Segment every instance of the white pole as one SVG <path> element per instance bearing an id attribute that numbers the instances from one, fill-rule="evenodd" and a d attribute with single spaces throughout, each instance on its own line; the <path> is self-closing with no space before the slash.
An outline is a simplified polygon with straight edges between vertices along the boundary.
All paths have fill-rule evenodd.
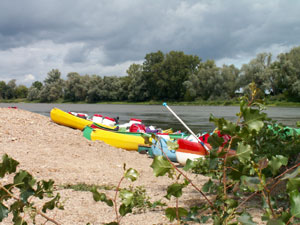
<path id="1" fill-rule="evenodd" d="M 202 142 L 201 141 L 188 126 L 179 118 L 176 114 L 167 104 L 168 103 L 163 103 L 163 107 L 164 106 L 178 119 L 184 126 L 196 139 L 208 152 L 209 150 L 209 148 Z"/>

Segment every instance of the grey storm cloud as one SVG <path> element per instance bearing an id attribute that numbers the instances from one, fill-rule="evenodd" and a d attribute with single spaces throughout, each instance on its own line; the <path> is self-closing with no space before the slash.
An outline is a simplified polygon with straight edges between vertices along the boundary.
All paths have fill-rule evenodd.
<path id="1" fill-rule="evenodd" d="M 0 80 L 4 77 L 4 73 L 22 77 L 26 73 L 45 77 L 45 74 L 38 75 L 40 70 L 50 71 L 49 66 L 58 67 L 65 71 L 87 68 L 84 72 L 92 72 L 97 73 L 102 69 L 107 72 L 112 72 L 114 65 L 118 65 L 119 70 L 122 63 L 129 62 L 142 61 L 146 54 L 160 50 L 166 53 L 173 50 L 182 51 L 188 54 L 197 55 L 204 60 L 208 59 L 221 60 L 225 58 L 235 59 L 242 55 L 254 56 L 260 51 L 274 51 L 278 48 L 285 50 L 300 43 L 300 17 L 298 16 L 300 8 L 300 1 L 286 0 L 271 0 L 265 1 L 253 0 L 229 1 L 213 0 L 191 0 L 187 1 L 177 0 L 170 1 L 164 0 L 147 1 L 143 0 L 79 0 L 50 1 L 46 0 L 37 1 L 33 0 L 20 1 L 12 0 L 0 2 L 0 67 L 4 64 L 1 60 L 10 57 L 14 61 L 14 56 L 18 55 L 16 67 L 10 70 L 7 66 L 3 65 L 4 69 L 0 69 Z M 26 63 L 21 60 L 22 54 L 26 57 L 26 49 L 28 50 Z M 32 67 L 24 69 L 24 64 Z M 14 55 L 8 53 L 14 51 Z"/>

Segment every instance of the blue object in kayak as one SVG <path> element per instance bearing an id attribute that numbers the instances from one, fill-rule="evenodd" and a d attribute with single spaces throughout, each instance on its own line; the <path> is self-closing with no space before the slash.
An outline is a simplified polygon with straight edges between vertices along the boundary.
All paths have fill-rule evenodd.
<path id="1" fill-rule="evenodd" d="M 164 157 L 164 154 L 162 153 L 162 149 L 163 151 L 171 161 L 176 162 L 177 162 L 176 153 L 176 151 L 174 150 L 169 150 L 167 144 L 167 140 L 162 138 L 158 141 L 154 140 L 153 138 L 152 143 L 151 149 L 149 149 L 148 153 L 151 157 L 163 155 Z"/>

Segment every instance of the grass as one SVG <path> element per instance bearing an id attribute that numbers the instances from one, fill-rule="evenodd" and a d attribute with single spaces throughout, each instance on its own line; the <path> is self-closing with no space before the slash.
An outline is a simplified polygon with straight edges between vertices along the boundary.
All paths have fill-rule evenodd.
<path id="1" fill-rule="evenodd" d="M 96 187 L 98 189 L 108 190 L 112 190 L 116 187 L 112 185 L 91 185 L 83 183 L 79 183 L 77 184 L 69 184 L 59 185 L 59 189 L 71 189 L 77 191 L 91 191 L 93 187 Z"/>

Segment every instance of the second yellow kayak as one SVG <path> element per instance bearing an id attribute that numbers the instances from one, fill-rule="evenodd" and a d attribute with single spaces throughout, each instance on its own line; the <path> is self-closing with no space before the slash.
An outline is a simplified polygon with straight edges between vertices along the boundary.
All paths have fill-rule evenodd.
<path id="1" fill-rule="evenodd" d="M 136 151 L 138 150 L 138 146 L 141 145 L 145 144 L 145 140 L 142 136 L 138 136 L 111 131 L 100 129 L 93 129 L 88 126 L 87 126 L 84 131 L 84 136 L 94 141 L 95 140 L 100 140 L 110 145 L 115 147 L 120 148 L 127 150 L 131 150 Z"/>

